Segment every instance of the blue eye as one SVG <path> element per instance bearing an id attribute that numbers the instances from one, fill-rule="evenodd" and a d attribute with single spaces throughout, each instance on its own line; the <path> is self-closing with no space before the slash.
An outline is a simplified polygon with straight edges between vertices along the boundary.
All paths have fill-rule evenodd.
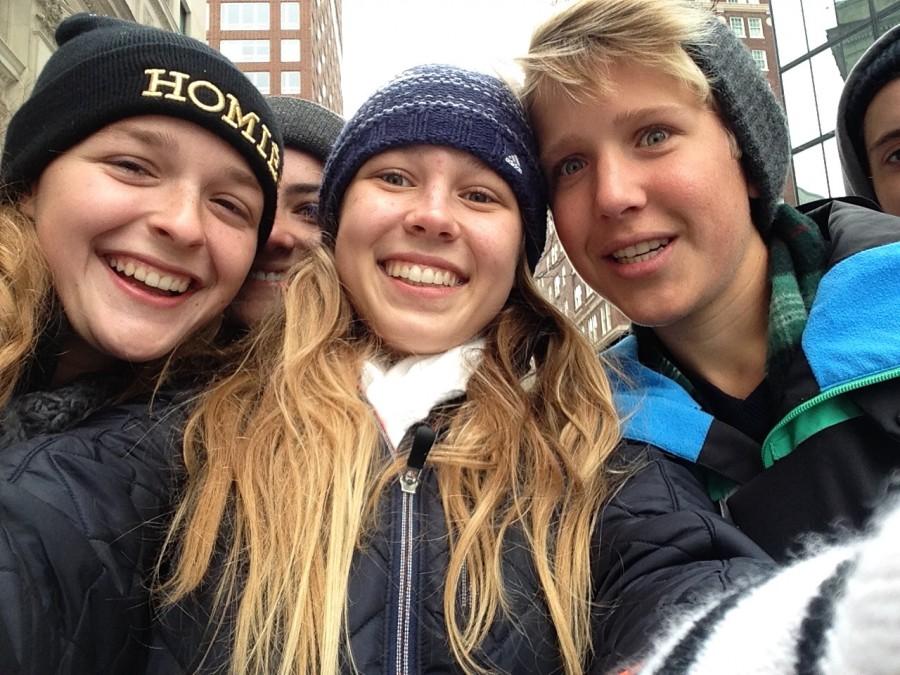
<path id="1" fill-rule="evenodd" d="M 670 133 L 668 130 L 657 127 L 649 130 L 640 136 L 639 145 L 643 147 L 649 147 L 657 145 L 665 141 L 670 137 Z"/>
<path id="2" fill-rule="evenodd" d="M 562 161 L 558 169 L 558 174 L 561 176 L 569 176 L 581 170 L 585 165 L 584 160 L 576 158 L 569 158 Z"/>

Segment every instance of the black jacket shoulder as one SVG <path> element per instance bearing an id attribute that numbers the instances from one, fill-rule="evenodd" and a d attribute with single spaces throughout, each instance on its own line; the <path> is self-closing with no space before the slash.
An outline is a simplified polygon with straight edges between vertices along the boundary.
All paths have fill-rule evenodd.
<path id="1" fill-rule="evenodd" d="M 151 409 L 147 402 L 134 402 L 104 409 L 67 433 L 38 437 L 0 451 L 0 659 L 4 673 L 135 673 L 144 659 L 143 636 L 150 624 L 150 602 L 145 580 L 156 560 L 160 536 L 167 524 L 184 404 L 171 396 L 161 396 Z"/>
<path id="2" fill-rule="evenodd" d="M 594 645 L 596 656 L 591 672 L 600 673 L 638 658 L 652 647 L 672 613 L 687 611 L 704 604 L 707 597 L 742 586 L 747 580 L 767 575 L 774 567 L 774 562 L 763 550 L 720 514 L 709 498 L 695 468 L 650 446 L 624 443 L 617 452 L 616 463 L 627 476 L 601 514 L 595 559 L 595 599 L 598 615 L 595 621 Z"/>

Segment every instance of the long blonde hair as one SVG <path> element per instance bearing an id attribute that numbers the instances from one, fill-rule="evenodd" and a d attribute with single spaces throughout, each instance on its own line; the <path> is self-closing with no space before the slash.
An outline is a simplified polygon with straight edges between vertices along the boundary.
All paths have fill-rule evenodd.
<path id="1" fill-rule="evenodd" d="M 161 585 L 165 603 L 174 603 L 214 581 L 214 614 L 221 618 L 229 603 L 240 603 L 233 623 L 231 669 L 235 673 L 338 673 L 345 638 L 348 580 L 353 554 L 373 530 L 375 509 L 384 486 L 397 477 L 402 462 L 385 456 L 375 415 L 359 393 L 361 363 L 377 349 L 376 338 L 362 328 L 341 288 L 331 254 L 321 247 L 300 262 L 286 293 L 283 313 L 267 322 L 240 363 L 203 396 L 187 425 L 183 452 L 189 480 L 163 552 L 174 572 Z M 487 350 L 468 387 L 466 401 L 452 415 L 448 434 L 428 456 L 437 477 L 450 535 L 450 561 L 443 601 L 451 649 L 466 673 L 487 672 L 474 656 L 496 616 L 507 611 L 500 570 L 504 538 L 512 526 L 520 527 L 528 541 L 567 674 L 580 673 L 591 648 L 590 623 L 591 598 L 590 547 L 597 513 L 608 491 L 604 462 L 618 442 L 618 426 L 609 388 L 598 358 L 584 338 L 538 294 L 522 262 L 508 303 L 486 330 Z M 473 602 L 462 612 L 454 602 L 464 572 L 470 580 Z M 224 538 L 224 553 L 215 551 Z"/>
<path id="2" fill-rule="evenodd" d="M 49 319 L 53 295 L 49 271 L 41 251 L 33 224 L 16 206 L 8 201 L 0 201 L 0 409 L 6 405 L 22 375 L 37 343 L 37 339 Z"/>

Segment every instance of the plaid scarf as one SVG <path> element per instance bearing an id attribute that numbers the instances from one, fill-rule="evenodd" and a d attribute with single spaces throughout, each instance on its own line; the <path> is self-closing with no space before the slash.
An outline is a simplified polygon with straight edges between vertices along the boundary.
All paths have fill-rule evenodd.
<path id="1" fill-rule="evenodd" d="M 788 205 L 782 203 L 776 211 L 768 246 L 769 256 L 768 271 L 771 288 L 768 331 L 767 376 L 772 391 L 779 391 L 785 373 L 803 333 L 811 306 L 828 260 L 828 245 L 818 226 L 814 221 Z M 639 340 L 641 361 L 647 366 L 672 379 L 693 395 L 695 391 L 690 381 L 669 358 L 666 351 L 651 329 L 635 326 L 634 331 Z"/>

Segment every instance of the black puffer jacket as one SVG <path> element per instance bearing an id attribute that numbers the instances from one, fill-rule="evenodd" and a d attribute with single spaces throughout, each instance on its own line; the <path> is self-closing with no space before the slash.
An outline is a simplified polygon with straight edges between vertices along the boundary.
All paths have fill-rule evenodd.
<path id="1" fill-rule="evenodd" d="M 159 537 L 169 520 L 173 455 L 177 451 L 182 408 L 170 396 L 157 397 L 152 415 L 146 402 L 120 405 L 102 410 L 65 434 L 40 436 L 0 451 L 0 670 L 4 673 L 50 674 L 139 673 L 144 667 L 147 634 L 151 616 L 146 581 L 158 554 Z"/>
<path id="2" fill-rule="evenodd" d="M 705 596 L 728 589 L 745 576 L 764 573 L 772 563 L 759 548 L 720 518 L 690 468 L 661 454 L 628 446 L 621 451 L 628 465 L 639 460 L 641 468 L 629 478 L 606 508 L 594 547 L 594 570 L 597 610 L 594 622 L 595 659 L 587 666 L 590 673 L 603 673 L 627 656 L 644 651 L 658 638 L 664 616 L 670 610 L 688 608 Z M 357 556 L 351 574 L 348 621 L 352 654 L 358 672 L 347 666 L 344 671 L 376 675 L 391 673 L 428 674 L 462 672 L 451 657 L 442 605 L 448 555 L 445 520 L 434 474 L 426 468 L 414 493 L 404 492 L 399 482 L 390 487 L 382 503 L 380 528 Z M 503 570 L 513 620 L 499 619 L 485 641 L 480 660 L 491 672 L 544 675 L 561 671 L 555 634 L 542 599 L 526 542 L 515 529 L 509 534 Z M 155 631 L 149 671 L 155 675 L 226 672 L 229 656 L 228 618 L 221 629 L 209 623 L 211 601 L 209 585 L 200 594 L 165 613 Z M 471 601 L 464 589 L 457 600 L 461 604 Z"/>

